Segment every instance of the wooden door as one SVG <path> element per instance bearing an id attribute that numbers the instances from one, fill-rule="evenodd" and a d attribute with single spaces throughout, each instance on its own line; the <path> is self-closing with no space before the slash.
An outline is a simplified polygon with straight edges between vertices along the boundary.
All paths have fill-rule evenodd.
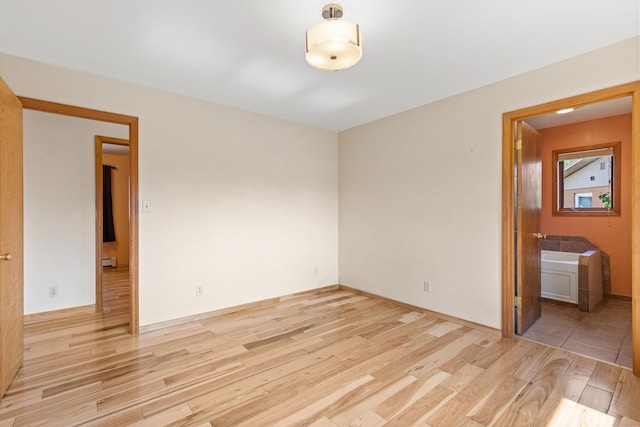
<path id="1" fill-rule="evenodd" d="M 517 214 L 516 237 L 516 333 L 522 334 L 541 317 L 541 280 L 540 247 L 541 187 L 541 161 L 540 134 L 525 122 L 519 121 L 517 127 L 518 141 L 516 145 Z"/>
<path id="2" fill-rule="evenodd" d="M 0 398 L 2 397 L 14 377 L 22 362 L 23 354 L 23 195 L 22 104 L 0 77 L 0 281 Z"/>

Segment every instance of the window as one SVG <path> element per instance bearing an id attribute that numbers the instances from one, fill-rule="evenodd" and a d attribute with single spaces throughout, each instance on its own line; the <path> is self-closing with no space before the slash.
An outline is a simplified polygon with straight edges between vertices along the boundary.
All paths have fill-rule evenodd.
<path id="1" fill-rule="evenodd" d="M 592 208 L 593 206 L 593 193 L 576 193 L 575 196 L 575 201 L 574 206 L 578 208 Z"/>
<path id="2" fill-rule="evenodd" d="M 596 215 L 620 215 L 620 142 L 613 143 L 561 150 L 554 150 L 552 154 L 554 167 L 553 194 L 554 206 L 553 215 L 583 216 Z"/>

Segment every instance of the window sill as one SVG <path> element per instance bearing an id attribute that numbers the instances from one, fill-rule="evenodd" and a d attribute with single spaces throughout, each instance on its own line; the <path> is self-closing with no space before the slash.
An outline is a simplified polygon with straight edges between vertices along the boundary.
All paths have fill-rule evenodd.
<path id="1" fill-rule="evenodd" d="M 614 209 L 609 210 L 607 209 L 580 209 L 572 210 L 566 209 L 568 210 L 562 210 L 560 211 L 554 210 L 552 214 L 554 216 L 566 216 L 587 217 L 591 216 L 596 217 L 602 217 L 621 216 L 620 212 Z"/>

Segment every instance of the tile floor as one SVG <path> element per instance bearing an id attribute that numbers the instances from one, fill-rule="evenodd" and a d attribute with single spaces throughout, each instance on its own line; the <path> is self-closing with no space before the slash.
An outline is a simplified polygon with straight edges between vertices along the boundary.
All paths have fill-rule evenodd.
<path id="1" fill-rule="evenodd" d="M 628 367 L 632 366 L 631 341 L 631 302 L 617 299 L 606 298 L 589 313 L 581 312 L 575 307 L 546 302 L 542 302 L 542 317 L 522 336 L 527 339 L 561 348 L 605 361 Z"/>

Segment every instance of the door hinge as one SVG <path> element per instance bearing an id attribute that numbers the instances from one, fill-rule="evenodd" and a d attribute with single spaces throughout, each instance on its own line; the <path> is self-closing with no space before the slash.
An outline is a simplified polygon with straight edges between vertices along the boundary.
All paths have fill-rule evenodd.
<path id="1" fill-rule="evenodd" d="M 519 151 L 522 150 L 522 141 L 523 140 L 519 139 L 515 141 L 515 150 Z"/>
<path id="2" fill-rule="evenodd" d="M 516 296 L 514 300 L 515 307 L 519 309 L 522 305 L 522 298 L 520 296 Z"/>

